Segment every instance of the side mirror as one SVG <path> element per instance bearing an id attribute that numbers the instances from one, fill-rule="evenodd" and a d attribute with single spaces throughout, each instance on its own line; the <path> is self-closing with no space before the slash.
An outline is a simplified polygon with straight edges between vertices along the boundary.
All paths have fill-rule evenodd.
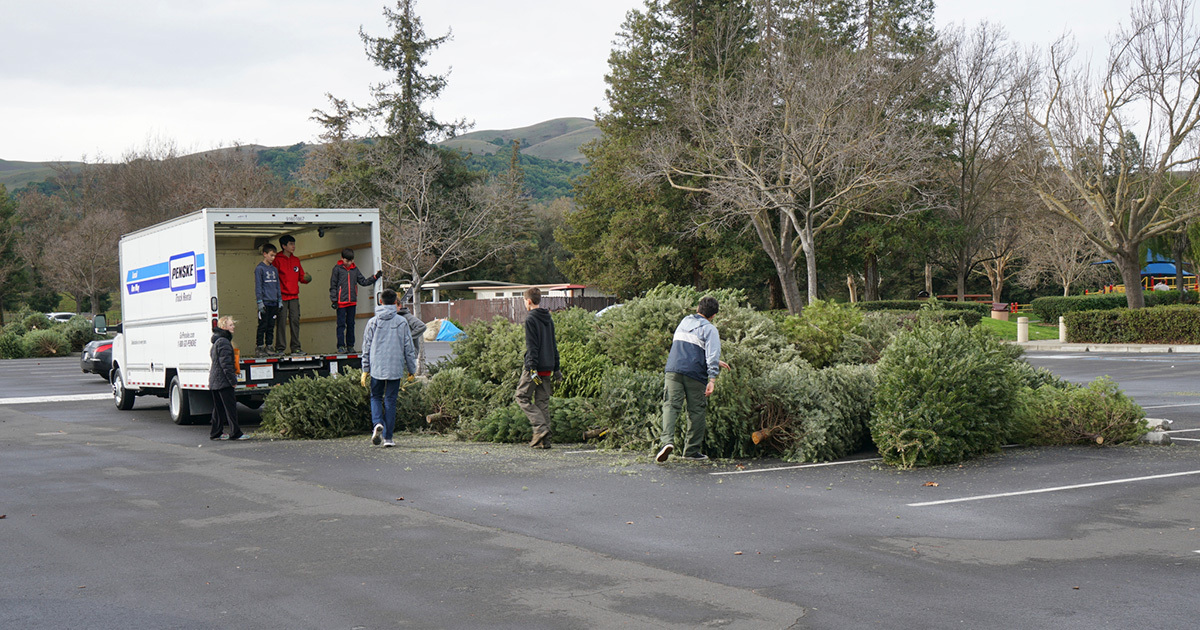
<path id="1" fill-rule="evenodd" d="M 96 314 L 93 320 L 93 324 L 94 332 L 99 335 L 103 335 L 107 333 L 106 317 L 102 314 Z"/>

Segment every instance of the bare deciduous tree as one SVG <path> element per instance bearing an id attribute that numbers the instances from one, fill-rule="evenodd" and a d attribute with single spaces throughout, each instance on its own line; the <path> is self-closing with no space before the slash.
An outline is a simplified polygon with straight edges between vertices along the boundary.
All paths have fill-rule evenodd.
<path id="1" fill-rule="evenodd" d="M 1022 228 L 1020 241 L 1017 247 L 1022 259 L 1023 264 L 1017 280 L 1026 287 L 1034 288 L 1050 282 L 1062 287 L 1064 297 L 1070 295 L 1072 287 L 1096 279 L 1102 270 L 1095 264 L 1104 258 L 1102 252 L 1078 227 L 1056 215 L 1041 212 L 1029 214 Z M 1085 220 L 1095 221 L 1094 217 L 1084 216 Z"/>
<path id="2" fill-rule="evenodd" d="M 979 265 L 984 265 L 986 274 L 992 281 L 994 299 L 999 300 L 997 282 L 1002 283 L 1008 261 L 1002 259 L 1012 251 L 1011 219 L 1006 204 L 996 202 L 998 196 L 1005 193 L 1011 177 L 1019 143 L 1014 125 L 1023 88 L 1029 78 L 1020 71 L 1023 65 L 1015 47 L 1010 45 L 1002 29 L 984 22 L 970 32 L 960 28 L 947 30 L 944 66 L 951 107 L 953 166 L 949 171 L 951 196 L 945 210 L 946 217 L 954 229 L 948 230 L 941 265 L 955 274 L 958 299 L 964 300 L 966 280 Z"/>
<path id="3" fill-rule="evenodd" d="M 1026 171 L 1028 181 L 1048 209 L 1067 220 L 1118 263 L 1125 284 L 1128 307 L 1141 308 L 1145 303 L 1139 274 L 1144 262 L 1138 252 L 1145 241 L 1173 230 L 1200 214 L 1200 203 L 1193 192 L 1200 173 L 1200 39 L 1193 0 L 1140 0 L 1131 11 L 1131 22 L 1114 36 L 1106 63 L 1096 73 L 1073 63 L 1074 49 L 1063 39 L 1051 47 L 1043 91 L 1027 99 L 1025 111 L 1037 132 L 1037 141 L 1050 157 Z M 1088 213 L 1098 220 L 1086 221 Z"/>
<path id="4" fill-rule="evenodd" d="M 851 213 L 879 207 L 881 199 L 899 199 L 925 176 L 931 141 L 928 127 L 908 118 L 922 93 L 913 87 L 922 85 L 932 63 L 924 58 L 889 64 L 874 56 L 830 48 L 812 39 L 795 38 L 779 45 L 777 52 L 759 61 L 728 71 L 727 79 L 695 84 L 678 105 L 681 133 L 657 134 L 646 149 L 653 171 L 681 190 L 707 193 L 708 210 L 719 220 L 753 228 L 778 275 L 789 311 L 800 312 L 802 305 L 795 269 L 802 255 L 806 261 L 808 301 L 817 299 L 817 237 L 843 224 Z M 890 204 L 898 215 L 905 205 Z"/>

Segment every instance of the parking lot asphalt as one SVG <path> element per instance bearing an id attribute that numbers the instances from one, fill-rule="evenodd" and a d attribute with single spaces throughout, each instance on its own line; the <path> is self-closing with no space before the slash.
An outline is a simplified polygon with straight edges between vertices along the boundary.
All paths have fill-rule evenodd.
<path id="1" fill-rule="evenodd" d="M 159 399 L 139 399 L 132 412 L 118 412 L 107 399 L 3 404 L 32 390 L 15 386 L 36 371 L 62 396 L 106 391 L 103 381 L 62 360 L 0 362 L 0 541 L 0 627 L 181 628 L 243 627 L 596 628 L 1128 628 L 1194 628 L 1197 610 L 1193 586 L 1200 564 L 1196 517 L 1200 503 L 1200 448 L 1183 443 L 1162 447 L 1012 449 L 960 465 L 901 472 L 882 466 L 868 453 L 832 465 L 802 466 L 771 460 L 654 464 L 646 454 L 593 451 L 586 445 L 560 445 L 545 453 L 514 445 L 462 443 L 444 436 L 399 436 L 397 449 L 371 448 L 365 436 L 319 442 L 256 440 L 237 444 L 208 442 L 204 426 L 173 426 Z M 1029 359 L 1075 381 L 1110 373 L 1142 404 L 1187 402 L 1194 364 L 1090 362 L 1031 354 Z M 1187 421 L 1190 407 L 1160 408 L 1177 414 L 1177 427 Z M 251 429 L 257 412 L 243 411 Z"/>

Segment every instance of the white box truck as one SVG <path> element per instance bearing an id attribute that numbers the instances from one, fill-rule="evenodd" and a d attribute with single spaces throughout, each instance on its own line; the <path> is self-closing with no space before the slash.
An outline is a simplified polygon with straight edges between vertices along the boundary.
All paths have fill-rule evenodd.
<path id="1" fill-rule="evenodd" d="M 238 401 L 252 408 L 259 408 L 271 387 L 299 376 L 335 374 L 345 366 L 360 367 L 358 353 L 336 353 L 336 312 L 330 307 L 329 288 L 331 273 L 344 247 L 355 249 L 355 263 L 366 277 L 381 268 L 379 217 L 378 209 L 205 209 L 122 236 L 119 245 L 122 320 L 114 340 L 110 380 L 117 409 L 131 410 L 137 396 L 167 397 L 170 416 L 178 425 L 209 414 L 213 408 L 208 383 L 212 330 L 219 316 L 230 315 L 240 322 L 232 339 L 238 351 L 238 384 L 235 391 Z M 313 281 L 300 285 L 300 340 L 308 355 L 252 357 L 257 323 L 254 269 L 262 260 L 261 245 L 270 242 L 278 248 L 284 234 L 296 238 L 296 255 Z M 384 284 L 359 288 L 356 335 L 359 340 Z M 96 329 L 106 327 L 101 316 Z"/>

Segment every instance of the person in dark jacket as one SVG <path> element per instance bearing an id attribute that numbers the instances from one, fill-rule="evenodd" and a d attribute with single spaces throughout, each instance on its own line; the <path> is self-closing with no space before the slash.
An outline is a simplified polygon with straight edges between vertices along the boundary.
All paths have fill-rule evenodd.
<path id="1" fill-rule="evenodd" d="M 404 296 L 403 300 L 398 304 L 397 315 L 403 316 L 409 325 L 412 336 L 418 364 L 418 371 L 422 372 L 422 357 L 421 353 L 424 339 L 423 336 L 428 326 L 419 318 L 412 314 L 406 305 L 411 302 L 411 292 L 407 292 Z"/>
<path id="2" fill-rule="evenodd" d="M 281 297 L 278 270 L 272 265 L 277 253 L 274 245 L 268 243 L 263 245 L 261 250 L 263 259 L 255 268 L 255 289 L 258 318 L 256 333 L 256 356 L 265 356 L 274 350 L 274 332 L 281 301 Z"/>
<path id="3" fill-rule="evenodd" d="M 352 352 L 355 341 L 355 320 L 357 305 L 358 286 L 372 286 L 382 275 L 381 269 L 370 277 L 365 277 L 353 262 L 355 255 L 353 248 L 343 248 L 340 259 L 333 268 L 331 275 L 330 288 L 331 307 L 337 311 L 336 337 L 337 353 Z"/>
<path id="4" fill-rule="evenodd" d="M 237 371 L 234 351 L 231 340 L 237 322 L 230 316 L 221 316 L 218 321 L 218 326 L 213 329 L 212 344 L 210 351 L 211 364 L 208 384 L 213 401 L 210 436 L 210 440 L 240 440 L 249 439 L 242 431 L 237 423 L 236 402 L 234 391 L 237 381 Z M 224 425 L 228 425 L 228 433 L 222 434 Z"/>
<path id="5" fill-rule="evenodd" d="M 551 427 L 549 409 L 549 401 L 553 391 L 553 381 L 561 378 L 559 360 L 552 317 L 547 309 L 540 307 L 541 291 L 536 286 L 524 291 L 524 300 L 528 313 L 525 323 L 525 337 L 526 349 L 522 374 L 515 395 L 516 401 L 529 420 L 533 430 L 533 437 L 529 446 L 534 448 L 549 449 L 551 442 Z"/>
<path id="6" fill-rule="evenodd" d="M 720 308 L 718 302 L 712 296 L 704 296 L 699 301 L 696 314 L 689 315 L 680 322 L 675 331 L 665 370 L 662 445 L 655 458 L 658 463 L 665 463 L 673 451 L 677 419 L 686 404 L 688 425 L 682 458 L 689 460 L 704 460 L 708 459 L 701 449 L 706 429 L 706 413 L 707 399 L 713 392 L 720 369 L 730 369 L 729 365 L 720 360 L 721 353 L 720 334 L 711 321 Z"/>

